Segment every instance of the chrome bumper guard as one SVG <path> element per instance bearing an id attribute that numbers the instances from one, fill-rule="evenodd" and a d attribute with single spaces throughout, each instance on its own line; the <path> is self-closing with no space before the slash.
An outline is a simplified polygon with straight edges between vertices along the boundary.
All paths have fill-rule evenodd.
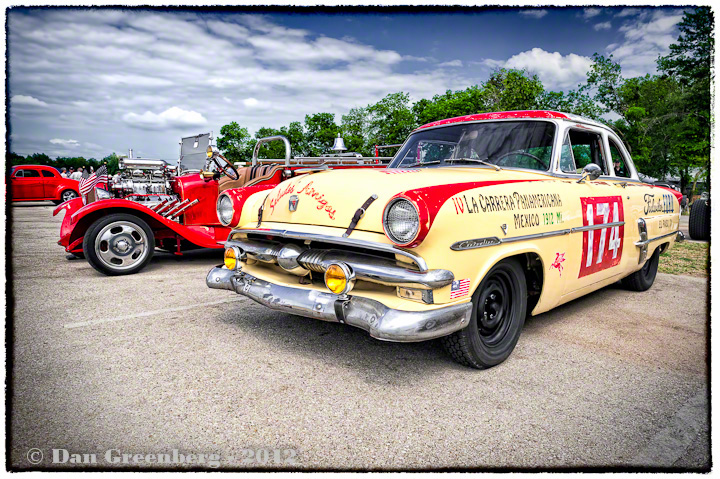
<path id="1" fill-rule="evenodd" d="M 383 340 L 398 342 L 415 342 L 433 339 L 448 335 L 465 327 L 469 324 L 472 308 L 471 302 L 425 311 L 404 311 L 389 308 L 375 300 L 354 296 L 341 296 L 316 290 L 290 287 L 271 283 L 255 277 L 247 273 L 216 267 L 209 272 L 205 282 L 209 288 L 230 290 L 245 296 L 269 308 L 311 318 L 347 324 L 366 330 L 372 337 Z"/>

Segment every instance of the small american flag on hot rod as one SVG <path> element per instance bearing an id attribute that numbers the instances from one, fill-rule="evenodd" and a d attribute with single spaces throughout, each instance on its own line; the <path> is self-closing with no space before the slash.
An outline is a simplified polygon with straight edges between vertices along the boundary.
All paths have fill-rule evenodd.
<path id="1" fill-rule="evenodd" d="M 469 292 L 469 288 L 470 282 L 469 277 L 468 279 L 454 280 L 451 285 L 450 299 L 455 299 L 467 295 Z"/>

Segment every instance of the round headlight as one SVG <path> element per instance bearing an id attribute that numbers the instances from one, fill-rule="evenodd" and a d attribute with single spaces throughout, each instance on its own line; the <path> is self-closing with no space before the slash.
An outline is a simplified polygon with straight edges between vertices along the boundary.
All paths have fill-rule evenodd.
<path id="1" fill-rule="evenodd" d="M 385 230 L 388 236 L 394 243 L 401 244 L 406 244 L 411 242 L 418 234 L 420 224 L 418 212 L 413 204 L 409 201 L 403 198 L 398 198 L 390 203 L 385 211 L 383 222 Z"/>
<path id="2" fill-rule="evenodd" d="M 233 217 L 233 203 L 228 195 L 223 194 L 219 196 L 217 203 L 217 215 L 219 220 L 224 226 L 228 226 L 231 222 Z"/>
<path id="3" fill-rule="evenodd" d="M 96 198 L 101 199 L 107 199 L 111 198 L 111 194 L 106 190 L 102 188 L 95 188 L 95 192 Z"/>

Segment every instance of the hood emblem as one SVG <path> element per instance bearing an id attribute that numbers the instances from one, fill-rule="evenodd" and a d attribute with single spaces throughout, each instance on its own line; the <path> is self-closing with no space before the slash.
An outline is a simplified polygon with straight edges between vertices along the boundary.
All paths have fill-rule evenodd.
<path id="1" fill-rule="evenodd" d="M 296 212 L 299 201 L 299 197 L 296 195 L 292 195 L 289 199 L 289 211 L 292 212 Z"/>
<path id="2" fill-rule="evenodd" d="M 503 224 L 502 223 L 501 228 L 505 236 L 507 233 L 507 224 Z"/>

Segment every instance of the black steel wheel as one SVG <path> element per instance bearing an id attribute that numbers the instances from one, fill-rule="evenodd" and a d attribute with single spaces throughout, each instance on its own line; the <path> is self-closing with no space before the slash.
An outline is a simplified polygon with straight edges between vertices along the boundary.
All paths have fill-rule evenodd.
<path id="1" fill-rule="evenodd" d="M 525 320 L 527 304 L 527 288 L 523 269 L 517 260 L 509 259 L 496 264 L 487 274 L 473 295 L 473 311 L 470 323 L 467 327 L 441 339 L 445 348 L 455 361 L 467 366 L 480 369 L 485 369 L 499 364 L 509 357 L 519 338 Z"/>

